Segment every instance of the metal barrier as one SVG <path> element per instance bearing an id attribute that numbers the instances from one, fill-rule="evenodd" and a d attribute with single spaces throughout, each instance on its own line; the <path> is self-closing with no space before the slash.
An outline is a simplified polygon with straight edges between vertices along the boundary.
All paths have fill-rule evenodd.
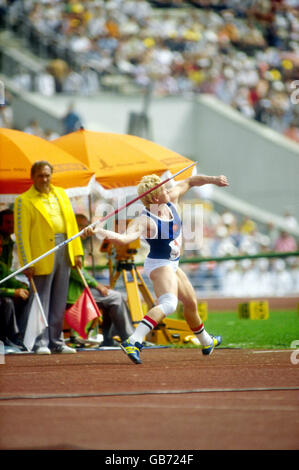
<path id="1" fill-rule="evenodd" d="M 245 254 L 247 255 L 229 255 L 222 257 L 200 257 L 184 258 L 184 257 L 180 259 L 180 264 L 188 264 L 188 263 L 192 264 L 208 262 L 222 262 L 234 260 L 235 261 L 239 261 L 247 259 L 251 259 L 251 260 L 255 259 L 268 258 L 282 258 L 295 257 L 299 256 L 299 250 L 294 252 L 270 252 L 260 253 L 251 255 Z M 95 265 L 95 270 L 98 271 L 108 269 L 108 265 Z M 134 263 L 136 267 L 143 266 L 144 263 L 138 262 L 140 263 Z M 90 270 L 93 268 L 90 266 L 86 266 L 86 269 Z"/>

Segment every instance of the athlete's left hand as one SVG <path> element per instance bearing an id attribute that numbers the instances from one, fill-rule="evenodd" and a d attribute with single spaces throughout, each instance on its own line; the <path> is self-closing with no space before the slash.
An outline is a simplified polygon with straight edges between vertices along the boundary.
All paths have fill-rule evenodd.
<path id="1" fill-rule="evenodd" d="M 215 183 L 216 185 L 221 187 L 226 186 L 230 185 L 229 184 L 226 176 L 222 175 L 218 176 Z"/>

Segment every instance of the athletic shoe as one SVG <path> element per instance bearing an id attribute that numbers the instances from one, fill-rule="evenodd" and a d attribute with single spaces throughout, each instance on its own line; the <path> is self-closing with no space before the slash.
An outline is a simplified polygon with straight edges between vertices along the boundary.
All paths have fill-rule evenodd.
<path id="1" fill-rule="evenodd" d="M 143 346 L 139 343 L 135 341 L 135 344 L 130 343 L 129 339 L 128 339 L 120 344 L 121 349 L 125 352 L 130 359 L 130 360 L 136 364 L 142 364 L 142 362 L 139 356 L 139 354 Z"/>
<path id="2" fill-rule="evenodd" d="M 82 346 L 80 347 L 89 346 L 99 346 L 99 344 L 102 341 L 92 337 L 87 337 L 89 338 L 85 339 L 79 336 L 74 336 L 76 337 L 70 337 L 70 342 L 75 344 L 75 346 Z M 98 336 L 100 336 L 99 334 Z"/>
<path id="3" fill-rule="evenodd" d="M 8 338 L 5 338 L 4 341 L 4 345 L 7 346 L 11 347 L 15 349 L 19 349 L 21 351 L 27 351 L 27 349 L 19 338 L 17 338 L 14 340 L 13 341 Z"/>
<path id="4" fill-rule="evenodd" d="M 5 356 L 7 354 L 22 354 L 22 352 L 19 348 L 10 346 L 4 345 L 4 352 Z"/>
<path id="5" fill-rule="evenodd" d="M 215 347 L 219 346 L 220 345 L 222 341 L 222 337 L 220 336 L 212 336 L 212 342 L 211 344 L 207 346 L 203 346 L 202 349 L 202 354 L 207 355 L 211 355 Z"/>
<path id="6" fill-rule="evenodd" d="M 73 354 L 77 352 L 76 349 L 69 347 L 65 345 L 60 345 L 62 346 L 57 346 L 56 348 L 52 350 L 53 353 L 66 354 Z"/>
<path id="7" fill-rule="evenodd" d="M 34 352 L 36 353 L 34 354 L 43 355 L 50 355 L 51 353 L 50 349 L 48 347 L 44 346 L 39 346 L 41 347 L 37 347 Z"/>

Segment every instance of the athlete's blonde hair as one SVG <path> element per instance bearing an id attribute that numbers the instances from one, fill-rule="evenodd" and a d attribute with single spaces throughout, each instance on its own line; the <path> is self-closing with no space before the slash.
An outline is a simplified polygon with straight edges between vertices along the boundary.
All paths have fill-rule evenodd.
<path id="1" fill-rule="evenodd" d="M 150 175 L 147 175 L 142 178 L 138 186 L 137 187 L 137 191 L 139 196 L 150 189 L 162 182 L 161 181 L 160 177 L 154 174 Z M 152 191 L 145 196 L 141 198 L 141 200 L 145 206 L 148 206 L 154 202 L 154 197 L 158 195 L 161 189 L 161 187 L 160 187 L 155 190 Z"/>

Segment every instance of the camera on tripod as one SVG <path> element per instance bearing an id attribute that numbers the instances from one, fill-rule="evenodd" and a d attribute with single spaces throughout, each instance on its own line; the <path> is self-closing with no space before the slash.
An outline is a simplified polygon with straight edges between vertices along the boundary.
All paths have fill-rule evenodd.
<path id="1" fill-rule="evenodd" d="M 140 239 L 125 245 L 120 246 L 118 245 L 116 246 L 108 240 L 104 239 L 100 248 L 100 252 L 105 252 L 110 258 L 115 252 L 115 259 L 117 262 L 117 270 L 125 269 L 127 270 L 131 270 L 134 263 L 134 257 L 137 253 L 140 246 Z M 117 219 L 115 222 L 115 232 L 120 233 L 119 229 L 120 225 L 122 229 L 127 227 L 131 221 L 131 219 L 122 220 L 120 221 Z"/>

